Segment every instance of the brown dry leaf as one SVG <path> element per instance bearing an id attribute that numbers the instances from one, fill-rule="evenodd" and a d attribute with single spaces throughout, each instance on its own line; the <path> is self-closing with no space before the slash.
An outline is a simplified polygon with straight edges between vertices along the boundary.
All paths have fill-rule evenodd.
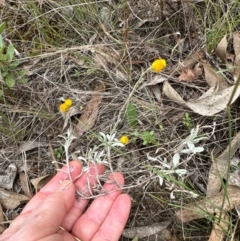
<path id="1" fill-rule="evenodd" d="M 234 31 L 236 32 L 233 32 L 233 46 L 235 55 L 240 55 L 240 33 L 238 31 Z"/>
<path id="2" fill-rule="evenodd" d="M 218 57 L 220 57 L 220 58 L 224 64 L 226 64 L 227 58 L 227 46 L 228 44 L 227 35 L 224 35 L 224 36 L 219 43 L 216 48 L 215 51 Z"/>
<path id="3" fill-rule="evenodd" d="M 208 241 L 222 241 L 224 238 L 226 233 L 229 228 L 229 218 L 226 212 L 221 214 L 218 210 L 217 214 L 214 219 L 215 220 L 211 234 Z M 221 217 L 221 220 L 218 219 Z"/>
<path id="4" fill-rule="evenodd" d="M 105 89 L 105 85 L 102 83 L 94 90 L 100 93 L 96 93 L 92 94 L 92 98 L 91 99 L 87 104 L 83 111 L 83 114 L 82 114 L 76 127 L 73 131 L 73 135 L 77 137 L 81 136 L 83 133 L 90 129 L 95 125 L 95 121 L 96 121 L 99 109 L 99 105 L 101 104 L 103 94 L 104 94 Z"/>
<path id="5" fill-rule="evenodd" d="M 240 55 L 236 55 L 238 56 L 235 56 L 234 67 L 234 74 L 233 72 L 234 78 L 234 82 L 236 82 L 240 74 Z"/>
<path id="6" fill-rule="evenodd" d="M 217 90 L 220 91 L 229 87 L 228 83 L 226 82 L 221 74 L 216 72 L 213 68 L 206 63 L 203 64 L 203 65 L 205 77 L 206 81 L 210 87 L 217 86 Z"/>
<path id="7" fill-rule="evenodd" d="M 3 221 L 4 223 L 4 216 L 1 204 L 0 205 L 0 236 L 2 234 L 5 229 L 4 226 Z"/>
<path id="8" fill-rule="evenodd" d="M 69 110 L 68 112 L 64 113 L 62 113 L 62 115 L 64 119 L 64 124 L 62 129 L 62 133 L 63 132 L 65 128 L 66 128 L 68 124 L 68 120 L 73 116 L 79 114 L 80 114 L 84 111 L 80 108 L 82 107 L 80 107 L 76 105 L 77 106 L 72 106 Z"/>
<path id="9" fill-rule="evenodd" d="M 156 234 L 167 228 L 171 222 L 172 221 L 168 221 L 170 220 L 162 222 L 156 223 L 155 223 L 151 225 L 143 227 L 137 227 L 126 229 L 125 228 L 121 236 L 128 238 L 133 238 L 137 236 L 138 238 L 142 238 Z"/>
<path id="10" fill-rule="evenodd" d="M 195 74 L 193 70 L 186 67 L 182 69 L 182 72 L 178 78 L 179 81 L 190 82 L 191 82 L 196 79 L 196 78 Z"/>
<path id="11" fill-rule="evenodd" d="M 51 175 L 44 175 L 46 176 L 37 177 L 39 178 L 31 179 L 30 181 L 34 187 L 36 192 L 37 192 L 51 180 L 53 176 Z"/>
<path id="12" fill-rule="evenodd" d="M 21 204 L 28 202 L 30 199 L 30 198 L 24 195 L 11 192 L 4 190 L 6 189 L 0 188 L 0 202 L 4 208 L 11 210 L 15 209 L 17 207 Z"/>
<path id="13" fill-rule="evenodd" d="M 204 52 L 202 51 L 198 51 L 200 52 L 195 52 L 191 54 L 185 59 L 181 65 L 178 64 L 178 66 L 174 68 L 172 75 L 173 74 L 178 74 L 183 71 L 181 70 L 185 68 L 193 69 L 194 66 L 199 62 L 200 62 L 201 58 L 203 58 L 204 54 Z"/>
<path id="14" fill-rule="evenodd" d="M 231 148 L 227 147 L 221 155 L 215 159 L 213 158 L 212 164 L 209 172 L 207 189 L 206 196 L 209 197 L 211 196 L 219 193 L 222 183 L 222 179 L 226 177 L 228 166 L 229 155 L 229 151 L 231 151 L 231 160 L 234 155 L 238 149 L 240 145 L 240 132 L 234 136 L 234 137 L 231 143 Z"/>
<path id="15" fill-rule="evenodd" d="M 162 103 L 162 100 L 161 91 L 159 87 L 160 86 L 154 85 L 156 86 L 151 86 L 149 87 L 150 89 L 153 93 L 158 102 Z"/>
<path id="16" fill-rule="evenodd" d="M 230 185 L 226 187 L 227 191 L 228 198 L 226 198 L 226 193 L 222 192 L 216 195 L 212 196 L 196 202 L 190 203 L 182 207 L 183 208 L 176 213 L 176 218 L 181 222 L 188 222 L 195 219 L 199 219 L 204 218 L 215 213 L 216 213 L 217 210 L 222 210 L 223 212 L 227 212 L 234 208 L 235 206 L 240 204 L 240 188 L 238 187 Z"/>
<path id="17" fill-rule="evenodd" d="M 235 55 L 234 66 L 235 67 L 234 72 L 234 80 L 236 81 L 238 78 L 240 74 L 240 35 L 236 30 L 235 33 L 234 31 L 232 35 L 233 37 L 233 46 Z"/>
<path id="18" fill-rule="evenodd" d="M 179 81 L 191 82 L 199 77 L 202 73 L 202 68 L 198 65 L 200 64 L 196 64 L 193 69 L 191 69 L 187 67 L 186 67 L 182 69 L 182 73 L 180 75 L 178 79 L 179 79 Z"/>
<path id="19" fill-rule="evenodd" d="M 140 87 L 139 89 L 141 89 L 147 86 L 153 86 L 158 84 L 161 83 L 165 82 L 168 78 L 164 76 L 158 75 L 154 75 L 152 79 L 150 80 L 152 81 L 147 82 Z"/>
<path id="20" fill-rule="evenodd" d="M 27 151 L 31 150 L 35 148 L 46 146 L 48 146 L 48 142 L 41 142 L 33 140 L 34 141 L 25 141 L 20 143 L 22 144 L 18 147 L 17 154 L 18 155 Z"/>
<path id="21" fill-rule="evenodd" d="M 232 86 L 217 93 L 210 95 L 207 96 L 205 95 L 196 100 L 184 101 L 180 95 L 172 88 L 170 84 L 166 81 L 163 86 L 163 92 L 168 98 L 177 103 L 185 107 L 187 107 L 194 111 L 194 112 L 204 116 L 211 116 L 216 114 L 225 109 L 227 105 L 233 90 L 235 86 Z M 240 86 L 238 86 L 234 95 L 232 99 L 231 105 L 239 96 L 240 94 Z"/>
<path id="22" fill-rule="evenodd" d="M 108 63 L 112 65 L 113 64 L 115 64 L 117 67 L 119 64 L 119 59 L 121 59 L 121 57 L 118 51 L 113 49 L 111 49 L 111 53 L 108 48 L 103 47 L 96 49 L 92 49 L 93 57 L 97 66 L 103 67 L 107 70 L 109 69 L 108 67 Z"/>
<path id="23" fill-rule="evenodd" d="M 32 192 L 29 186 L 29 179 L 27 173 L 23 172 L 20 172 L 19 175 L 21 183 L 22 188 L 26 196 L 30 198 L 33 197 Z"/>

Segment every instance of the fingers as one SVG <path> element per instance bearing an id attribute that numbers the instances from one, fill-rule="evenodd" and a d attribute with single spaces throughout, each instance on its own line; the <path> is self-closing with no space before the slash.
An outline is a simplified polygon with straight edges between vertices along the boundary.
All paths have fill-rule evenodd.
<path id="1" fill-rule="evenodd" d="M 75 188 L 74 184 L 67 180 L 65 180 L 55 192 L 47 197 L 36 209 L 31 212 L 21 225 L 21 226 L 26 228 L 21 228 L 15 233 L 11 235 L 12 240 L 24 240 L 28 237 L 31 237 L 31 240 L 38 240 L 52 235 L 58 233 L 60 224 L 61 225 L 62 221 L 72 206 L 75 199 Z"/>
<path id="2" fill-rule="evenodd" d="M 56 190 L 57 190 L 60 185 L 64 180 L 68 180 L 69 178 L 68 173 L 67 175 L 68 168 L 69 167 L 65 166 L 49 181 L 49 183 L 44 186 L 28 203 L 23 210 L 19 216 L 14 220 L 10 226 L 10 228 L 14 228 L 14 226 L 19 226 L 29 215 L 33 210 L 39 206 L 45 198 L 51 194 Z M 69 163 L 71 177 L 73 179 L 78 176 L 81 172 L 82 170 L 82 166 L 81 162 L 77 161 L 73 161 Z"/>
<path id="3" fill-rule="evenodd" d="M 82 176 L 75 182 L 75 186 L 78 192 L 82 193 L 83 197 L 89 197 L 91 194 L 92 189 L 94 185 L 98 182 L 98 176 L 102 174 L 104 170 L 104 169 L 103 165 L 95 164 L 91 164 L 89 170 L 89 171 L 84 172 Z M 85 210 L 89 200 L 85 199 L 81 199 L 79 200 L 75 200 L 73 206 L 68 213 L 64 219 L 62 226 L 65 229 L 70 231 L 75 223 Z"/>
<path id="4" fill-rule="evenodd" d="M 22 212 L 21 214 L 23 214 L 27 212 L 30 212 L 40 204 L 45 198 L 56 190 L 57 190 L 61 183 L 62 182 L 65 180 L 69 180 L 68 169 L 67 165 L 66 165 L 60 170 L 59 170 L 57 174 L 40 190 L 30 201 L 25 207 Z M 70 173 L 72 180 L 80 174 L 82 170 L 82 166 L 81 162 L 77 161 L 72 161 L 69 163 Z"/>
<path id="5" fill-rule="evenodd" d="M 72 229 L 72 233 L 76 236 L 80 238 L 82 240 L 87 241 L 91 240 L 98 231 L 99 229 L 109 213 L 114 203 L 117 198 L 121 193 L 121 190 L 116 190 L 120 188 L 119 187 L 118 185 L 122 186 L 124 183 L 124 179 L 121 173 L 114 173 L 108 178 L 113 181 L 110 184 L 109 182 L 105 183 L 103 189 L 110 194 L 99 197 L 93 201 L 93 202 L 83 215 L 77 220 Z M 108 232 L 110 232 L 109 226 L 108 228 Z"/>
<path id="6" fill-rule="evenodd" d="M 130 211 L 131 205 L 131 201 L 130 197 L 126 194 L 120 194 L 114 202 L 108 214 L 108 215 L 99 229 L 92 239 L 91 241 L 100 241 L 105 240 L 118 241 L 126 224 Z"/>

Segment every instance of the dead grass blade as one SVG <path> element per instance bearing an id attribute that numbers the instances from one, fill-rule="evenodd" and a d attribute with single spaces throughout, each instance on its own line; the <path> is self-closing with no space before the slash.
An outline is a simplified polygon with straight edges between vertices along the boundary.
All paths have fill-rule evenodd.
<path id="1" fill-rule="evenodd" d="M 81 136 L 83 133 L 92 128 L 95 124 L 97 117 L 99 109 L 99 106 L 101 103 L 104 91 L 105 91 L 105 86 L 102 82 L 96 89 L 95 91 L 100 92 L 97 94 L 95 93 L 93 94 L 91 99 L 87 104 L 83 111 L 83 113 L 81 116 L 77 125 L 73 131 L 73 135 L 77 137 Z"/>
<path id="2" fill-rule="evenodd" d="M 176 218 L 181 222 L 188 222 L 195 219 L 205 218 L 206 217 L 212 215 L 218 211 L 219 210 L 223 212 L 225 212 L 229 211 L 234 208 L 234 206 L 240 204 L 240 188 L 238 187 L 230 185 L 226 187 L 228 198 L 226 198 L 226 194 L 223 190 L 222 192 L 218 194 L 204 199 L 197 202 L 190 203 L 186 205 L 180 210 L 176 213 Z M 224 203 L 222 202 L 225 201 Z"/>
<path id="3" fill-rule="evenodd" d="M 30 199 L 30 198 L 24 195 L 11 192 L 4 190 L 6 189 L 0 188 L 0 202 L 4 208 L 11 210 L 15 209 L 17 207 L 21 204 L 28 202 Z"/>
<path id="4" fill-rule="evenodd" d="M 229 153 L 230 150 L 229 145 L 219 157 L 215 159 L 213 157 L 213 159 L 209 174 L 208 181 L 206 196 L 209 197 L 213 195 L 218 194 L 220 190 L 223 178 L 226 177 L 228 165 Z M 233 139 L 231 143 L 231 158 L 232 158 L 239 147 L 240 145 L 240 131 Z"/>
<path id="5" fill-rule="evenodd" d="M 122 235 L 127 238 L 133 238 L 137 236 L 138 238 L 142 238 L 156 234 L 167 228 L 171 222 L 171 221 L 167 220 L 169 221 L 158 222 L 160 223 L 155 223 L 149 226 L 141 227 L 136 227 L 124 230 Z"/>

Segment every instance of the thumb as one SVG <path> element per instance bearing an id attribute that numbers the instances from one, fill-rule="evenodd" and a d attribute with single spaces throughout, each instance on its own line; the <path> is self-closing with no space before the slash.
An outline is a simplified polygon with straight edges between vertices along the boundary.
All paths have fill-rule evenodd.
<path id="1" fill-rule="evenodd" d="M 67 213 L 73 205 L 75 198 L 75 188 L 73 184 L 66 179 L 55 192 L 47 197 L 28 217 L 22 224 L 18 232 L 17 236 L 17 240 L 24 240 L 24 238 L 29 237 L 33 240 L 37 240 L 53 234 L 55 234 L 59 231 L 59 227 Z"/>

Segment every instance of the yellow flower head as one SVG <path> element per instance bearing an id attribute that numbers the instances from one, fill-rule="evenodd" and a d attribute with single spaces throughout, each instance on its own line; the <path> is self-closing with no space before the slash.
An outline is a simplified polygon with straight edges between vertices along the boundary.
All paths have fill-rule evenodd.
<path id="1" fill-rule="evenodd" d="M 68 106 L 69 107 L 71 107 L 73 103 L 73 101 L 72 100 L 68 98 L 68 99 L 65 100 L 64 104 Z"/>
<path id="2" fill-rule="evenodd" d="M 152 63 L 151 68 L 152 70 L 157 73 L 163 70 L 167 65 L 167 63 L 165 59 L 157 59 Z"/>
<path id="3" fill-rule="evenodd" d="M 119 140 L 119 142 L 125 145 L 129 143 L 129 137 L 127 135 L 123 135 Z"/>
<path id="4" fill-rule="evenodd" d="M 63 104 L 60 104 L 59 108 L 60 112 L 64 113 L 68 111 L 70 107 L 65 103 L 61 103 Z"/>

